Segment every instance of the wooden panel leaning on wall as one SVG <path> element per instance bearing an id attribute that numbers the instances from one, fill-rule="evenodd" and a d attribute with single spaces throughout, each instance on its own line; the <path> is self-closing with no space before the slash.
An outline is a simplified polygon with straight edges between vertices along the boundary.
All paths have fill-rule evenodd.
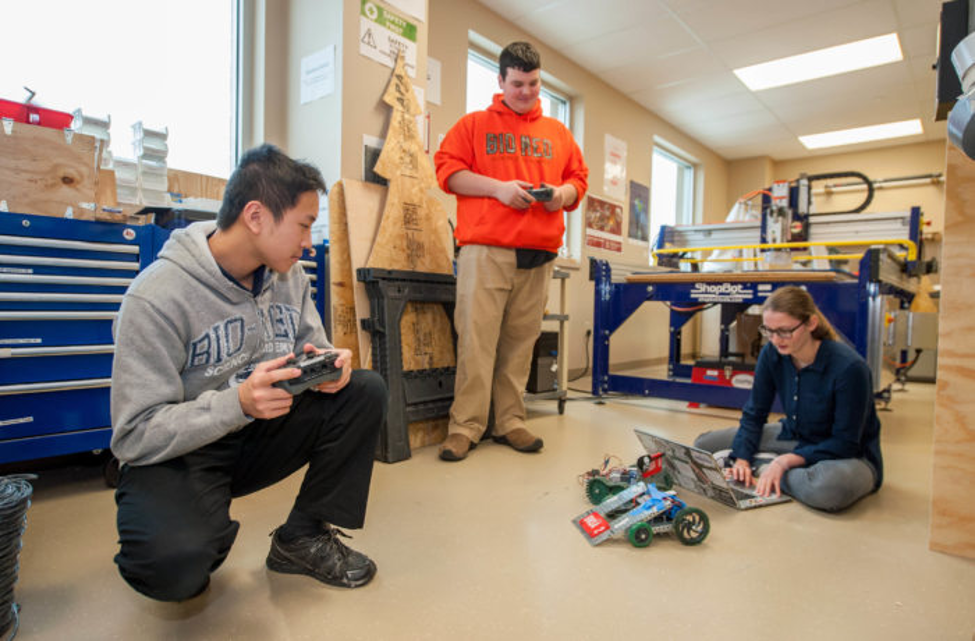
<path id="1" fill-rule="evenodd" d="M 92 136 L 76 133 L 67 134 L 64 130 L 19 123 L 5 124 L 0 132 L 0 200 L 7 211 L 21 213 L 94 219 L 100 150 L 98 141 Z"/>
<path id="2" fill-rule="evenodd" d="M 172 193 L 180 194 L 183 198 L 203 198 L 215 200 L 222 200 L 227 180 L 211 176 L 174 169 L 168 169 L 168 190 Z"/>
<path id="3" fill-rule="evenodd" d="M 144 218 L 132 216 L 143 206 L 135 205 L 119 206 L 116 196 L 115 172 L 110 169 L 98 169 L 103 149 L 99 140 L 86 134 L 20 123 L 13 123 L 0 129 L 0 210 L 30 214 L 132 223 L 146 222 Z M 187 197 L 222 200 L 226 179 L 173 169 L 168 169 L 168 191 Z M 104 208 L 121 209 L 121 213 L 106 212 Z"/>
<path id="4" fill-rule="evenodd" d="M 973 559 L 975 550 L 975 473 L 974 458 L 975 399 L 974 395 L 975 355 L 974 297 L 975 201 L 974 162 L 954 146 L 948 143 L 945 194 L 945 218 L 941 271 L 954 277 L 942 279 L 939 324 L 939 356 L 934 417 L 933 477 L 929 544 L 931 549 Z"/>

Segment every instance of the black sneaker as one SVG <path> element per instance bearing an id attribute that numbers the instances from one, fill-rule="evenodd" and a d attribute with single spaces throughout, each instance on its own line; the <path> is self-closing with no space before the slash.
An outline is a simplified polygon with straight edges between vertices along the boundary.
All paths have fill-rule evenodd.
<path id="1" fill-rule="evenodd" d="M 272 532 L 272 542 L 270 551 L 266 560 L 266 566 L 276 572 L 308 575 L 332 586 L 353 588 L 363 586 L 372 579 L 377 569 L 375 563 L 365 555 L 349 548 L 339 540 L 339 536 L 351 538 L 337 529 L 325 524 L 323 533 L 312 537 L 300 537 L 290 542 L 281 541 L 280 528 Z"/>

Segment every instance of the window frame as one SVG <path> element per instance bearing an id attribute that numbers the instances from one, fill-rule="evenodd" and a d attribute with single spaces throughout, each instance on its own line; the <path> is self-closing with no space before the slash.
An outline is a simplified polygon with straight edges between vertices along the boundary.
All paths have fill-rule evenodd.
<path id="1" fill-rule="evenodd" d="M 656 139 L 652 147 L 651 178 L 651 197 L 649 221 L 649 249 L 648 260 L 650 265 L 654 264 L 652 253 L 657 247 L 661 227 L 665 224 L 674 226 L 694 224 L 696 211 L 696 185 L 700 173 L 699 164 L 692 157 L 673 146 Z M 674 205 L 672 222 L 655 224 L 656 216 L 655 200 L 656 184 L 655 166 L 656 156 L 679 167 L 681 184 L 675 187 L 676 199 Z M 659 181 L 658 188 L 662 187 Z"/>

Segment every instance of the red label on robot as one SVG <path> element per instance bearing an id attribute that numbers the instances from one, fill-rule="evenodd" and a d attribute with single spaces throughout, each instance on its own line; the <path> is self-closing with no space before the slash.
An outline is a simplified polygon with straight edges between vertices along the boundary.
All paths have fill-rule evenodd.
<path id="1" fill-rule="evenodd" d="M 611 529 L 609 524 L 599 513 L 590 513 L 579 521 L 580 526 L 592 539 Z"/>

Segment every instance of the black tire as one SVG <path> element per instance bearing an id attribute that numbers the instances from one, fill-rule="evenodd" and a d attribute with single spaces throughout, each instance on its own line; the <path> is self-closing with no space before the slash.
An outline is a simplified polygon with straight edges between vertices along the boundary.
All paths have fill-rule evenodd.
<path id="1" fill-rule="evenodd" d="M 705 512 L 698 508 L 691 507 L 687 507 L 682 509 L 677 513 L 673 523 L 673 531 L 683 545 L 691 546 L 700 544 L 705 540 L 709 533 L 710 529 L 710 525 L 708 517 Z"/>
<path id="2" fill-rule="evenodd" d="M 628 538 L 632 545 L 639 548 L 647 547 L 651 543 L 653 536 L 653 532 L 651 526 L 645 522 L 632 525 L 629 529 Z"/>
<path id="3" fill-rule="evenodd" d="M 559 415 L 563 415 L 565 411 L 566 403 L 566 399 L 559 399 L 558 402 L 558 413 Z"/>

